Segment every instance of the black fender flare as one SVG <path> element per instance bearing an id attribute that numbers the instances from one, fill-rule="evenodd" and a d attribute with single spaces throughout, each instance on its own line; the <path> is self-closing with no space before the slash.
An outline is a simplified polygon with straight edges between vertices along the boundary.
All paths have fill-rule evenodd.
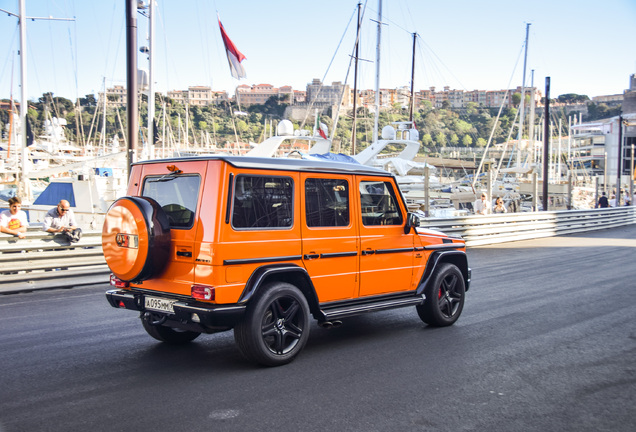
<path id="1" fill-rule="evenodd" d="M 464 278 L 466 292 L 468 291 L 471 278 L 471 271 L 468 265 L 468 260 L 465 252 L 456 250 L 451 250 L 449 251 L 435 251 L 431 254 L 427 263 L 426 268 L 416 291 L 418 295 L 423 294 L 426 288 L 432 279 L 433 274 L 440 264 L 449 262 L 457 266 L 461 272 Z"/>
<path id="2" fill-rule="evenodd" d="M 319 314 L 319 303 L 317 295 L 310 276 L 304 268 L 294 264 L 271 264 L 259 267 L 251 274 L 237 303 L 240 304 L 247 304 L 259 291 L 264 286 L 271 276 L 275 276 L 277 280 L 284 281 L 296 285 L 306 298 L 311 311 L 314 315 Z"/>

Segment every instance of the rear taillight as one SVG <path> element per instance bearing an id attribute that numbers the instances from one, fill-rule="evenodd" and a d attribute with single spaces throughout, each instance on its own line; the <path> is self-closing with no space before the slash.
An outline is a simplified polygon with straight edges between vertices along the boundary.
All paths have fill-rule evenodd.
<path id="1" fill-rule="evenodd" d="M 129 286 L 129 282 L 124 281 L 118 278 L 113 274 L 111 274 L 110 277 L 110 285 L 115 287 L 118 288 L 128 288 Z"/>
<path id="2" fill-rule="evenodd" d="M 205 300 L 215 300 L 215 292 L 214 287 L 210 286 L 196 284 L 191 286 L 191 296 L 196 299 Z"/>

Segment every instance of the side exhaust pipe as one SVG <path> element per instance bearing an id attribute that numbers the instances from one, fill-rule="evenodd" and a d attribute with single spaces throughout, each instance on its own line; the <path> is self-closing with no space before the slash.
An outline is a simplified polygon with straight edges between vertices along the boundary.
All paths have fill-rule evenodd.
<path id="1" fill-rule="evenodd" d="M 318 325 L 323 328 L 328 329 L 338 327 L 343 324 L 342 323 L 340 320 L 336 320 L 332 321 L 327 321 L 319 322 Z"/>

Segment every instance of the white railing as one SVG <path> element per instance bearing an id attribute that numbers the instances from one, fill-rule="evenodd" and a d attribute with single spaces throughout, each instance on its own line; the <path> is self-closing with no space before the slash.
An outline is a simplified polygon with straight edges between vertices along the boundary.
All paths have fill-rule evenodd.
<path id="1" fill-rule="evenodd" d="M 420 226 L 439 230 L 447 234 L 462 236 L 466 241 L 467 246 L 474 246 L 546 237 L 616 227 L 636 223 L 636 207 L 626 207 L 584 210 L 573 210 L 486 215 L 477 215 L 442 219 L 426 218 L 421 220 Z"/>

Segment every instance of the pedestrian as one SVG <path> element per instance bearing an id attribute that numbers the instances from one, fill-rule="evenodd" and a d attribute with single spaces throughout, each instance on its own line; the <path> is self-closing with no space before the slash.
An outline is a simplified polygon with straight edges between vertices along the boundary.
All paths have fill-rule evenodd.
<path id="1" fill-rule="evenodd" d="M 616 197 L 613 193 L 610 197 L 609 203 L 609 207 L 616 207 L 617 203 Z"/>
<path id="2" fill-rule="evenodd" d="M 609 207 L 609 203 L 605 192 L 602 192 L 602 195 L 599 199 L 596 207 L 599 208 L 605 208 Z"/>
<path id="3" fill-rule="evenodd" d="M 493 213 L 497 214 L 498 213 L 507 213 L 507 211 L 506 206 L 505 206 L 501 197 L 497 197 L 495 201 L 495 205 L 493 208 Z"/>
<path id="4" fill-rule="evenodd" d="M 491 205 L 486 198 L 486 194 L 482 192 L 481 197 L 481 198 L 475 201 L 473 205 L 474 211 L 476 215 L 485 215 L 490 213 Z"/>
<path id="5" fill-rule="evenodd" d="M 21 210 L 21 199 L 16 196 L 8 199 L 9 209 L 1 212 L 0 215 L 0 232 L 10 234 L 22 239 L 26 237 L 25 233 L 29 225 L 26 213 Z"/>
<path id="6" fill-rule="evenodd" d="M 59 233 L 63 234 L 68 238 L 70 242 L 76 242 L 80 240 L 82 231 L 77 225 L 74 215 L 67 200 L 61 200 L 57 206 L 48 211 L 44 219 L 43 230 L 50 233 Z"/>

